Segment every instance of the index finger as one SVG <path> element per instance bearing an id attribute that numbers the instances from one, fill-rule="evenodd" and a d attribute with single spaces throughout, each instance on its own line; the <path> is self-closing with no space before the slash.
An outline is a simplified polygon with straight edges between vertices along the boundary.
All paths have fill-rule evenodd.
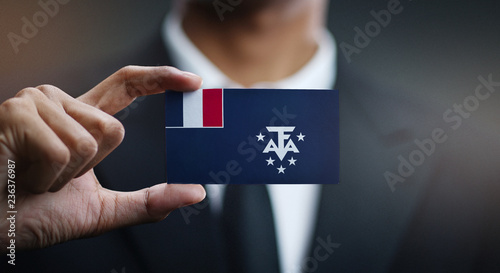
<path id="1" fill-rule="evenodd" d="M 113 115 L 125 108 L 137 97 L 161 93 L 168 89 L 176 91 L 193 91 L 199 89 L 202 83 L 202 79 L 197 75 L 187 72 L 180 71 L 176 68 L 167 66 L 153 67 L 128 66 L 119 70 L 100 83 L 89 91 L 78 98 L 78 100 L 95 107 L 111 115 Z"/>

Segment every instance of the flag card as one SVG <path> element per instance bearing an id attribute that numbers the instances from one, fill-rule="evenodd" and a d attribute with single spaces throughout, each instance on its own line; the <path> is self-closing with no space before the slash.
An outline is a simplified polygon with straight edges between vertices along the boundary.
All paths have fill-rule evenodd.
<path id="1" fill-rule="evenodd" d="M 182 92 L 167 91 L 165 95 L 166 147 L 166 161 L 167 183 L 224 184 L 339 184 L 339 95 L 337 90 L 324 90 L 314 89 L 302 90 L 290 89 L 204 89 L 193 92 Z"/>

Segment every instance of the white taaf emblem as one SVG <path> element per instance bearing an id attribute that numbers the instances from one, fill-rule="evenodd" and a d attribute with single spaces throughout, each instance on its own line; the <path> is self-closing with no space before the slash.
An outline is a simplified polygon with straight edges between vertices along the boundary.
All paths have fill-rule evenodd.
<path id="1" fill-rule="evenodd" d="M 296 166 L 297 159 L 292 155 L 300 153 L 300 152 L 293 140 L 294 138 L 292 134 L 295 130 L 295 126 L 268 126 L 266 128 L 270 135 L 268 142 L 262 153 L 267 154 L 272 153 L 267 160 L 267 166 L 274 166 L 278 170 L 278 174 L 285 174 L 285 170 L 289 167 Z M 305 135 L 301 132 L 295 135 L 297 142 L 304 141 Z M 266 142 L 266 135 L 263 135 L 261 131 L 257 136 L 257 141 L 261 141 Z M 272 137 L 273 135 L 277 135 L 277 144 Z M 280 160 L 279 167 L 277 162 L 275 166 L 276 157 Z M 274 158 L 272 152 L 276 156 Z M 289 153 L 293 153 L 290 156 Z"/>

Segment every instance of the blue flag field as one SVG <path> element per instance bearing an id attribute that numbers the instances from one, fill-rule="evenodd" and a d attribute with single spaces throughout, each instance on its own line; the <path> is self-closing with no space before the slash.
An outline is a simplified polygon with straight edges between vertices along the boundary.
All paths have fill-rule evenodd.
<path id="1" fill-rule="evenodd" d="M 165 92 L 166 150 L 167 183 L 229 184 L 339 184 L 339 95 L 337 90 L 251 89 L 204 89 L 185 93 L 170 91 Z"/>

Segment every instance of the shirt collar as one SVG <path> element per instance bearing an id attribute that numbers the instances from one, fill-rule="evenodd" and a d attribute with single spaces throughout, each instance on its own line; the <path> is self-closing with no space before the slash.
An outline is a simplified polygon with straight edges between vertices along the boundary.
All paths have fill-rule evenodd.
<path id="1" fill-rule="evenodd" d="M 183 31 L 179 14 L 173 11 L 164 20 L 162 27 L 162 38 L 167 49 L 171 54 L 173 63 L 180 69 L 194 73 L 201 76 L 204 80 L 202 88 L 241 88 L 241 85 L 231 80 L 198 49 L 190 40 Z M 313 89 L 329 89 L 333 87 L 336 81 L 337 67 L 337 51 L 334 38 L 330 32 L 325 28 L 321 33 L 317 39 L 318 45 L 318 49 L 314 55 L 307 64 L 294 74 L 277 82 L 261 82 L 252 86 L 252 88 Z"/>

